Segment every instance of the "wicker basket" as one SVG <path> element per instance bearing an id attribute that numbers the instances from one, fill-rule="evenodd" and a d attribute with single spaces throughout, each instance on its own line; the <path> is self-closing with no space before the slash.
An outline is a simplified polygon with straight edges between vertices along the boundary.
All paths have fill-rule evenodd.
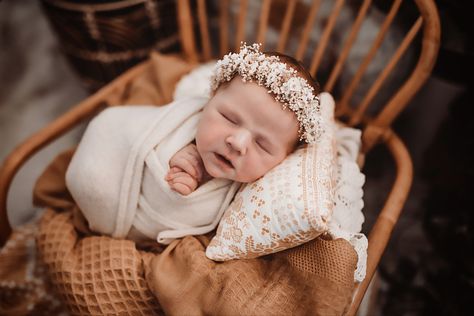
<path id="1" fill-rule="evenodd" d="M 176 5 L 174 0 L 134 0 L 96 1 L 42 0 L 43 8 L 59 38 L 60 46 L 88 89 L 95 91 L 132 66 L 147 58 L 150 51 L 155 50 L 166 52 L 178 51 L 180 47 L 178 29 L 176 21 Z"/>

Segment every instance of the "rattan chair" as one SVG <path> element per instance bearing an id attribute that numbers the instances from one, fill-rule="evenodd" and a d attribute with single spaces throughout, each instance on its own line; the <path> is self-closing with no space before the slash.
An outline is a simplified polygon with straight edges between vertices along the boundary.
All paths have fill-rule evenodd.
<path id="1" fill-rule="evenodd" d="M 360 101 L 354 102 L 353 96 L 359 84 L 365 80 L 363 76 L 377 52 L 401 6 L 401 0 L 393 0 L 373 42 L 367 46 L 365 55 L 349 83 L 342 87 L 337 84 L 365 18 L 371 7 L 371 0 L 360 1 L 356 6 L 351 2 L 351 9 L 357 8 L 338 55 L 328 72 L 322 76 L 318 74 L 324 55 L 331 43 L 333 33 L 345 1 L 341 0 L 329 1 L 332 10 L 327 15 L 322 29 L 317 33 L 312 31 L 323 4 L 328 1 L 278 1 L 264 0 L 260 2 L 258 14 L 252 27 L 248 13 L 255 14 L 254 1 L 242 0 L 237 3 L 226 0 L 208 3 L 204 0 L 177 0 L 182 53 L 188 60 L 201 62 L 215 58 L 239 46 L 242 41 L 263 43 L 265 49 L 284 52 L 306 61 L 312 74 L 325 80 L 320 79 L 323 90 L 335 94 L 337 116 L 350 126 L 360 127 L 363 131 L 363 147 L 360 160 L 377 144 L 385 145 L 395 161 L 396 177 L 383 207 L 370 231 L 366 279 L 357 286 L 349 314 L 355 314 L 379 262 L 407 198 L 412 180 L 412 164 L 410 155 L 400 138 L 391 130 L 391 124 L 427 79 L 435 63 L 440 39 L 440 23 L 434 0 L 415 0 L 417 15 L 408 31 Z M 9 186 L 16 172 L 34 153 L 78 124 L 94 115 L 103 108 L 103 99 L 132 80 L 147 68 L 149 62 L 145 62 L 131 69 L 18 146 L 6 159 L 0 172 L 0 245 L 4 244 L 11 232 L 6 213 L 6 205 Z M 408 47 L 419 43 L 416 60 L 408 76 L 375 114 L 367 109 L 386 86 L 394 87 L 388 80 Z M 266 37 L 272 27 L 277 30 L 278 38 L 271 43 Z M 279 12 L 281 16 L 276 27 L 270 16 Z M 311 38 L 318 34 L 314 48 L 308 48 Z M 289 45 L 290 39 L 294 40 L 295 45 Z M 300 27 L 296 32 L 293 27 Z"/>

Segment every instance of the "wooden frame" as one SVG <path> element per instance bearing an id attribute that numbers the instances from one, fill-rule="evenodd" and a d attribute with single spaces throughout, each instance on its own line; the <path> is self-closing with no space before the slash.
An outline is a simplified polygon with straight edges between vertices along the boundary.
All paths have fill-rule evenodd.
<path id="1" fill-rule="evenodd" d="M 390 10 L 378 36 L 367 54 L 358 71 L 342 96 L 336 97 L 337 115 L 349 117 L 348 124 L 353 125 L 363 124 L 363 154 L 368 153 L 373 146 L 379 143 L 386 145 L 396 164 L 396 177 L 386 202 L 368 236 L 369 242 L 367 270 L 367 278 L 357 286 L 349 312 L 349 316 L 355 314 L 379 262 L 408 195 L 413 175 L 413 169 L 410 156 L 404 144 L 390 128 L 392 122 L 423 84 L 429 75 L 434 65 L 439 45 L 440 27 L 437 10 L 432 0 L 416 0 L 420 15 L 386 67 L 377 78 L 361 103 L 356 108 L 348 106 L 350 97 L 379 46 L 400 5 L 401 0 L 394 0 Z M 0 247 L 4 245 L 11 232 L 6 210 L 7 196 L 10 185 L 15 174 L 26 161 L 39 150 L 83 121 L 91 117 L 103 108 L 106 96 L 118 90 L 135 78 L 149 66 L 147 61 L 131 69 L 32 136 L 16 148 L 5 160 L 0 169 Z M 369 104 L 419 30 L 423 30 L 421 45 L 421 49 L 417 64 L 409 77 L 375 117 L 368 117 L 365 113 Z M 211 37 L 207 32 L 209 20 L 207 16 L 204 0 L 197 0 L 198 20 L 201 37 L 202 52 L 198 52 L 193 26 L 190 0 L 177 0 L 181 41 L 184 54 L 191 61 L 202 61 L 211 59 Z M 331 92 L 336 81 L 371 1 L 363 0 L 352 30 L 323 90 Z M 311 59 L 311 71 L 316 71 L 333 27 L 334 22 L 344 1 L 337 0 L 320 42 Z M 221 55 L 229 49 L 229 33 L 223 26 L 229 23 L 230 17 L 227 11 L 230 5 L 229 0 L 219 1 L 224 10 L 219 18 L 221 29 L 219 51 Z M 282 24 L 282 33 L 278 42 L 278 50 L 284 51 L 287 41 L 290 22 L 295 10 L 296 0 L 290 0 Z M 314 0 L 309 10 L 308 17 L 297 52 L 300 58 L 306 46 L 311 24 L 314 20 L 321 0 Z M 237 32 L 236 41 L 243 38 L 248 0 L 242 0 L 236 28 Z M 263 39 L 267 28 L 270 0 L 263 0 L 260 24 L 258 28 L 258 38 Z"/>

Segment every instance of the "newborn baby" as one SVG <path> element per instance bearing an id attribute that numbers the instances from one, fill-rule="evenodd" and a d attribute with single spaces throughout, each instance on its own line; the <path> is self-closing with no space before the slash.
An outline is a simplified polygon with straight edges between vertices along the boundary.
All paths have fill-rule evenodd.
<path id="1" fill-rule="evenodd" d="M 190 144 L 179 151 L 170 160 L 170 170 L 166 178 L 172 189 L 184 195 L 189 194 L 196 189 L 199 184 L 211 178 L 224 178 L 244 183 L 251 182 L 259 178 L 283 160 L 295 148 L 299 138 L 298 133 L 298 122 L 294 113 L 288 110 L 283 109 L 281 104 L 272 97 L 265 88 L 253 82 L 243 82 L 241 76 L 236 76 L 228 83 L 220 86 L 204 108 L 197 129 L 195 143 Z"/>
<path id="2" fill-rule="evenodd" d="M 139 240 L 153 238 L 164 244 L 186 235 L 206 233 L 215 228 L 224 210 L 230 203 L 240 184 L 255 181 L 286 158 L 300 142 L 315 143 L 320 132 L 319 88 L 301 64 L 289 56 L 272 53 L 260 53 L 258 44 L 242 46 L 240 52 L 228 54 L 217 63 L 211 83 L 213 94 L 210 100 L 196 98 L 178 101 L 162 107 L 117 107 L 106 110 L 91 122 L 71 162 L 66 175 L 66 183 L 72 195 L 88 221 L 92 230 L 117 237 Z"/>

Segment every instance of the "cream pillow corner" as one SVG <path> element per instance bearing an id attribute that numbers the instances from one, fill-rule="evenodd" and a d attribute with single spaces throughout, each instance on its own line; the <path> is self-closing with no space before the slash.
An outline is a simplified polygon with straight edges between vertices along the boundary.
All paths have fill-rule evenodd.
<path id="1" fill-rule="evenodd" d="M 330 93 L 321 93 L 321 106 L 325 131 L 320 141 L 314 145 L 306 145 L 299 148 L 281 163 L 255 182 L 247 184 L 241 187 L 234 200 L 224 214 L 219 224 L 216 235 L 211 241 L 206 250 L 206 256 L 212 260 L 221 261 L 233 259 L 249 259 L 280 251 L 297 246 L 311 240 L 322 234 L 327 232 L 334 205 L 334 195 L 336 176 L 336 148 L 334 116 L 334 101 Z"/>

